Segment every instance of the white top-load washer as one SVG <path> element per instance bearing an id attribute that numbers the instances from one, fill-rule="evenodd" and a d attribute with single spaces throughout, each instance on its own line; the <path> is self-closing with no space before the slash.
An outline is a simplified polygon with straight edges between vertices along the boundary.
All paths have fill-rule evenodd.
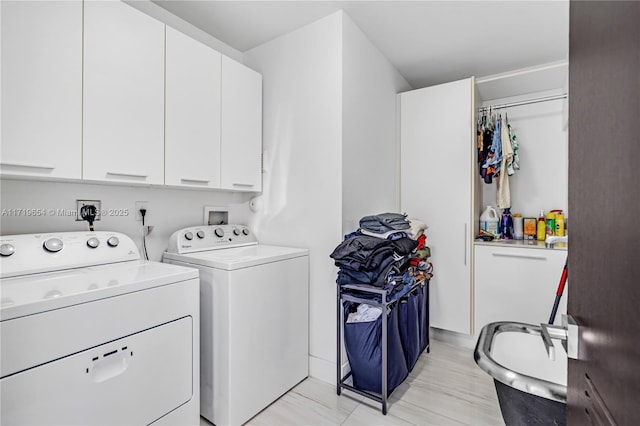
<path id="1" fill-rule="evenodd" d="M 68 425 L 199 424 L 199 283 L 197 270 L 142 260 L 135 243 L 125 235 L 113 232 L 63 232 L 0 236 L 0 352 L 0 424 Z"/>
<path id="2" fill-rule="evenodd" d="M 308 324 L 309 261 L 307 249 L 284 247 L 259 244 L 248 227 L 239 225 L 194 226 L 179 230 L 171 236 L 168 249 L 162 260 L 173 264 L 196 267 L 200 270 L 201 336 L 201 415 L 218 426 L 243 424 L 298 383 L 308 376 Z"/>

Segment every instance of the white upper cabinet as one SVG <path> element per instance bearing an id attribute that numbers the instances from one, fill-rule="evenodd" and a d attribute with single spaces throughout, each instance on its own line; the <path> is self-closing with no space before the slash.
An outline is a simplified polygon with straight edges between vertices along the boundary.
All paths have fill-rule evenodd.
<path id="1" fill-rule="evenodd" d="M 2 106 L 1 112 L 0 175 L 102 181 L 129 184 L 164 185 L 247 191 L 262 191 L 262 78 L 260 74 L 155 19 L 120 1 L 54 1 L 43 2 L 21 1 L 0 1 L 1 12 Z"/>
<path id="2" fill-rule="evenodd" d="M 2 65 L 1 110 L 0 173 L 4 175 L 61 178 L 81 178 L 82 135 L 81 131 L 82 109 L 82 1 L 50 1 L 44 2 L 20 1 L 1 1 L 1 61 Z"/>
<path id="3" fill-rule="evenodd" d="M 220 188 L 220 161 L 221 113 L 220 109 L 221 59 L 220 53 L 172 28 L 167 27 L 166 40 L 166 95 L 165 144 L 165 184 L 173 185 L 216 188 Z"/>
<path id="4" fill-rule="evenodd" d="M 401 211 L 424 222 L 429 226 L 427 244 L 431 248 L 434 276 L 431 282 L 430 305 L 431 325 L 437 328 L 467 334 L 472 334 L 472 278 L 473 209 L 477 187 L 474 177 L 474 140 L 475 132 L 473 120 L 474 99 L 473 95 L 474 87 L 473 78 L 402 93 L 400 97 L 401 123 Z"/>
<path id="5" fill-rule="evenodd" d="M 223 56 L 222 61 L 222 110 L 221 165 L 221 188 L 243 191 L 261 191 L 262 149 L 262 76 L 258 73 L 241 64 Z"/>
<path id="6" fill-rule="evenodd" d="M 84 3 L 84 103 L 83 148 L 83 179 L 154 184 L 164 184 L 164 73 L 165 25 L 122 2 L 110 1 L 89 1 Z"/>

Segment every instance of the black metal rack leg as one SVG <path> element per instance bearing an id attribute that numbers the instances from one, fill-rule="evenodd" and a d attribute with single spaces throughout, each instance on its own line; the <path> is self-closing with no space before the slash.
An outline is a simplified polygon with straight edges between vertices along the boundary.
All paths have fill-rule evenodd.
<path id="1" fill-rule="evenodd" d="M 387 372 L 388 362 L 388 319 L 386 305 L 383 305 L 382 322 L 382 357 L 381 374 L 382 407 L 382 411 L 383 415 L 387 415 L 388 382 L 387 380 L 388 378 Z"/>
<path id="2" fill-rule="evenodd" d="M 341 365 L 341 344 L 342 324 L 341 315 L 342 311 L 341 292 L 338 288 L 337 291 L 337 316 L 336 320 L 337 330 L 336 334 L 337 338 L 337 345 L 336 343 L 337 352 L 336 356 L 337 364 L 336 368 L 337 368 L 336 374 L 337 378 L 337 395 L 341 395 L 342 374 Z"/>

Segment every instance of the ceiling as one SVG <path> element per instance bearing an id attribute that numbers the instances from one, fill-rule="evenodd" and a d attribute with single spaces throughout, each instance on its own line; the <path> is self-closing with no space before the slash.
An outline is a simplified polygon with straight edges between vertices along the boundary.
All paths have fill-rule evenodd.
<path id="1" fill-rule="evenodd" d="M 213 36 L 237 50 L 244 52 L 339 10 L 343 9 L 415 89 L 471 76 L 487 76 L 568 59 L 569 5 L 568 0 L 492 1 L 252 1 L 153 0 L 156 4 Z"/>

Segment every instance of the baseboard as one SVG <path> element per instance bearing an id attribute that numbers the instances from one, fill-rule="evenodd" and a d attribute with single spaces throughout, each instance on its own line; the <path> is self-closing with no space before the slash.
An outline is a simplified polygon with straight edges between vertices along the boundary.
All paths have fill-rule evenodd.
<path id="1" fill-rule="evenodd" d="M 336 366 L 335 362 L 331 362 L 324 359 L 309 355 L 309 376 L 320 380 L 330 384 L 335 385 L 336 383 Z"/>
<path id="2" fill-rule="evenodd" d="M 441 341 L 455 346 L 463 347 L 472 349 L 475 348 L 476 342 L 476 337 L 472 335 L 463 334 L 451 331 L 430 327 L 430 337 L 435 340 Z"/>

